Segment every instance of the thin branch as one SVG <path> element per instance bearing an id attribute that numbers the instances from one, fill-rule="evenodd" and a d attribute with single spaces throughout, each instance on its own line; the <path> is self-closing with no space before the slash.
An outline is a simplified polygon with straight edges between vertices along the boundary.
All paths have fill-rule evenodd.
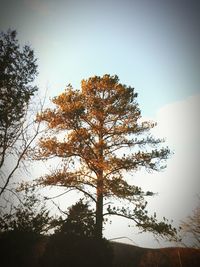
<path id="1" fill-rule="evenodd" d="M 35 133 L 31 139 L 28 143 L 26 147 L 22 152 L 18 158 L 18 159 L 15 166 L 8 176 L 4 185 L 1 189 L 0 193 L 0 197 L 8 185 L 10 181 L 11 178 L 15 172 L 18 168 L 20 164 L 20 162 L 26 153 L 31 144 L 35 139 L 37 137 L 40 125 L 39 123 L 38 125 Z"/>
<path id="2" fill-rule="evenodd" d="M 67 190 L 64 192 L 53 197 L 45 197 L 45 200 L 51 200 L 57 198 L 66 194 L 70 192 L 71 191 L 73 191 L 73 189 L 68 189 L 70 190 Z"/>
<path id="3" fill-rule="evenodd" d="M 67 215 L 68 217 L 68 213 L 63 211 L 53 200 L 51 200 L 54 205 L 56 206 L 59 211 L 65 215 Z"/>
<path id="4" fill-rule="evenodd" d="M 1 159 L 0 164 L 0 168 L 1 168 L 3 164 L 5 159 L 5 155 L 7 147 L 6 147 L 7 133 L 8 127 L 6 127 L 4 135 L 2 148 L 3 148 Z"/>
<path id="5" fill-rule="evenodd" d="M 104 212 L 103 217 L 106 216 L 110 215 L 114 215 L 128 219 L 133 220 L 136 224 L 137 226 L 141 226 L 141 224 L 135 219 L 126 215 L 115 212 L 107 212 L 109 213 L 105 213 Z"/>
<path id="6" fill-rule="evenodd" d="M 77 186 L 73 185 L 68 185 L 70 186 L 67 186 L 69 188 L 71 188 L 71 190 L 77 190 L 88 196 L 92 199 L 92 201 L 96 202 L 96 199 L 89 193 L 83 189 Z M 66 186 L 67 185 L 61 185 L 63 184 L 57 185 L 59 184 L 55 185 L 61 187 L 66 187 Z M 36 185 L 39 186 L 44 186 L 44 184 L 41 182 L 42 183 Z M 29 188 L 37 186 L 35 185 L 30 186 Z M 47 186 L 53 186 L 51 185 L 45 185 Z"/>

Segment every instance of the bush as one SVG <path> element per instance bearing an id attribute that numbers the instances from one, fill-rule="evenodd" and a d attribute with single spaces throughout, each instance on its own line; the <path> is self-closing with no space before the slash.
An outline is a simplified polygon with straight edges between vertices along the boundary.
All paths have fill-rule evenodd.
<path id="1" fill-rule="evenodd" d="M 40 237 L 38 234 L 31 232 L 24 232 L 16 230 L 11 230 L 13 231 L 4 232 L 0 234 L 0 247 L 1 255 L 0 266 L 3 267 L 17 267 L 15 266 L 25 267 L 29 266 L 30 267 L 36 267 L 37 265 L 37 257 L 38 256 L 33 253 L 35 245 L 39 241 Z"/>
<path id="2" fill-rule="evenodd" d="M 76 267 L 80 266 L 82 267 L 86 266 L 88 267 L 92 266 L 103 267 L 112 267 L 112 249 L 109 242 L 104 239 L 97 239 L 95 236 L 95 226 L 94 215 L 93 211 L 89 208 L 88 204 L 81 200 L 68 209 L 68 215 L 66 219 L 62 221 L 60 226 L 56 233 L 50 237 L 46 247 L 46 249 L 41 260 L 41 267 Z"/>
<path id="3" fill-rule="evenodd" d="M 99 240 L 93 237 L 82 237 L 74 235 L 65 235 L 61 233 L 57 233 L 51 236 L 46 248 L 45 252 L 41 260 L 41 267 L 79 267 L 77 266 L 85 267 L 83 266 L 92 267 L 96 266 L 99 267 L 112 267 L 112 249 L 108 241 L 104 239 Z"/>

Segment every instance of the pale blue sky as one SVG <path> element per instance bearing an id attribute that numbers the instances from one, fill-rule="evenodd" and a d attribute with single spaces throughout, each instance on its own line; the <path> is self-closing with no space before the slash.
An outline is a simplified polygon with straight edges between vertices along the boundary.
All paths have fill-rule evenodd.
<path id="1" fill-rule="evenodd" d="M 40 74 L 38 80 L 41 90 L 48 85 L 51 94 L 55 95 L 64 89 L 66 84 L 70 83 L 75 86 L 79 86 L 81 79 L 94 75 L 101 75 L 105 73 L 117 74 L 122 82 L 135 87 L 139 95 L 139 102 L 145 116 L 154 115 L 157 109 L 165 104 L 182 99 L 199 91 L 200 77 L 199 73 L 200 65 L 200 55 L 199 51 L 200 43 L 199 22 L 200 4 L 196 1 L 171 1 L 157 0 L 109 1 L 73 0 L 69 1 L 29 0 L 1 0 L 0 18 L 3 31 L 9 27 L 16 28 L 19 34 L 19 39 L 23 42 L 30 42 L 34 49 L 38 58 Z"/>
<path id="2" fill-rule="evenodd" d="M 195 196 L 199 191 L 199 141 L 200 129 L 198 116 L 199 112 L 200 74 L 200 1 L 190 0 L 120 0 L 101 1 L 81 0 L 61 1 L 41 0 L 0 0 L 0 30 L 6 30 L 10 27 L 16 29 L 21 43 L 28 42 L 33 48 L 38 58 L 39 72 L 37 83 L 43 93 L 48 86 L 48 96 L 54 96 L 63 91 L 66 85 L 70 83 L 75 87 L 79 87 L 81 80 L 94 75 L 117 74 L 121 82 L 134 87 L 139 94 L 138 101 L 144 117 L 156 119 L 160 124 L 159 133 L 167 137 L 167 143 L 175 152 L 174 157 L 170 160 L 166 172 L 152 176 L 141 174 L 137 176 L 135 180 L 136 184 L 144 186 L 144 190 L 150 190 L 161 193 L 150 202 L 150 210 L 158 210 L 159 215 L 175 219 L 178 225 L 180 219 L 188 215 L 195 205 Z M 127 223 L 122 225 L 120 221 L 116 221 L 112 228 L 108 227 L 107 236 L 113 237 L 125 235 L 132 239 L 136 240 L 138 245 L 149 246 L 156 246 L 150 237 L 141 238 L 133 234 L 132 228 L 127 228 Z"/>

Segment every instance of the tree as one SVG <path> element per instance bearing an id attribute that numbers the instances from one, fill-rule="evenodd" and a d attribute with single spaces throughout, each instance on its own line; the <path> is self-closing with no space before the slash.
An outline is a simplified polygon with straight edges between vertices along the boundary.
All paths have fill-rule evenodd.
<path id="1" fill-rule="evenodd" d="M 89 209 L 88 203 L 83 203 L 83 200 L 81 199 L 74 205 L 70 208 L 68 212 L 67 219 L 61 221 L 61 224 L 57 232 L 70 236 L 72 235 L 82 237 L 94 237 L 95 235 L 95 226 L 94 213 L 93 211 Z"/>
<path id="2" fill-rule="evenodd" d="M 30 120 L 27 124 L 26 118 L 29 103 L 31 98 L 38 89 L 37 87 L 32 84 L 37 74 L 37 65 L 33 50 L 27 44 L 21 48 L 16 37 L 17 34 L 15 30 L 9 30 L 5 33 L 1 31 L 0 36 L 0 196 L 4 193 L 13 175 L 18 168 L 30 145 L 37 135 L 37 130 L 30 135 Z"/>
<path id="3" fill-rule="evenodd" d="M 154 194 L 150 192 L 144 193 L 142 189 L 130 183 L 126 177 L 126 172 L 134 172 L 143 168 L 158 171 L 165 167 L 164 162 L 167 158 L 170 152 L 168 148 L 162 148 L 156 149 L 163 140 L 153 138 L 150 134 L 150 129 L 156 125 L 149 121 L 141 122 L 141 112 L 136 100 L 137 98 L 134 88 L 121 84 L 117 76 L 111 76 L 106 74 L 102 77 L 95 76 L 81 82 L 81 90 L 74 90 L 70 84 L 64 92 L 51 101 L 56 105 L 55 109 L 48 109 L 37 115 L 37 122 L 46 122 L 47 128 L 47 133 L 40 139 L 36 159 L 41 160 L 53 158 L 58 158 L 62 159 L 62 165 L 48 174 L 39 179 L 36 183 L 45 186 L 62 186 L 70 189 L 79 191 L 96 203 L 96 237 L 102 238 L 103 218 L 107 215 L 119 215 L 130 219 L 134 221 L 136 225 L 145 231 L 151 231 L 156 234 L 170 236 L 174 236 L 175 230 L 171 226 L 165 222 L 157 222 L 156 216 L 148 216 L 145 208 L 147 203 L 144 199 L 145 195 L 149 196 Z M 104 212 L 106 208 L 105 199 L 114 199 L 127 200 L 129 207 L 133 205 L 134 209 L 119 208 L 113 207 L 111 204 L 107 205 L 107 212 Z"/>
<path id="4" fill-rule="evenodd" d="M 189 217 L 183 222 L 182 222 L 181 226 L 182 232 L 184 236 L 188 237 L 189 234 L 189 240 L 187 239 L 185 240 L 190 242 L 190 246 L 191 245 L 196 248 L 200 248 L 200 206 L 198 205 L 194 210 L 191 216 L 187 216 Z M 200 201 L 200 196 L 199 199 Z"/>
<path id="5" fill-rule="evenodd" d="M 1 214 L 0 221 L 0 233 L 11 232 L 16 232 L 28 234 L 29 233 L 33 233 L 38 236 L 47 233 L 49 229 L 53 228 L 54 222 L 41 199 L 35 193 L 33 188 L 30 192 L 26 191 L 24 196 L 19 205 L 13 206 L 10 212 L 8 213 Z"/>

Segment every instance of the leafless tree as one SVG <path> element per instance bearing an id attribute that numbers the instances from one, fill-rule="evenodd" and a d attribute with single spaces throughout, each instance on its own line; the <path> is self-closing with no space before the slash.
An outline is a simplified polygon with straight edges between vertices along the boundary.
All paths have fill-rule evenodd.
<path id="1" fill-rule="evenodd" d="M 186 243 L 189 243 L 189 245 L 196 248 L 200 248 L 200 196 L 198 196 L 198 198 L 199 202 L 197 206 L 194 210 L 191 216 L 188 216 L 188 217 L 181 225 L 183 236 L 186 240 Z"/>

